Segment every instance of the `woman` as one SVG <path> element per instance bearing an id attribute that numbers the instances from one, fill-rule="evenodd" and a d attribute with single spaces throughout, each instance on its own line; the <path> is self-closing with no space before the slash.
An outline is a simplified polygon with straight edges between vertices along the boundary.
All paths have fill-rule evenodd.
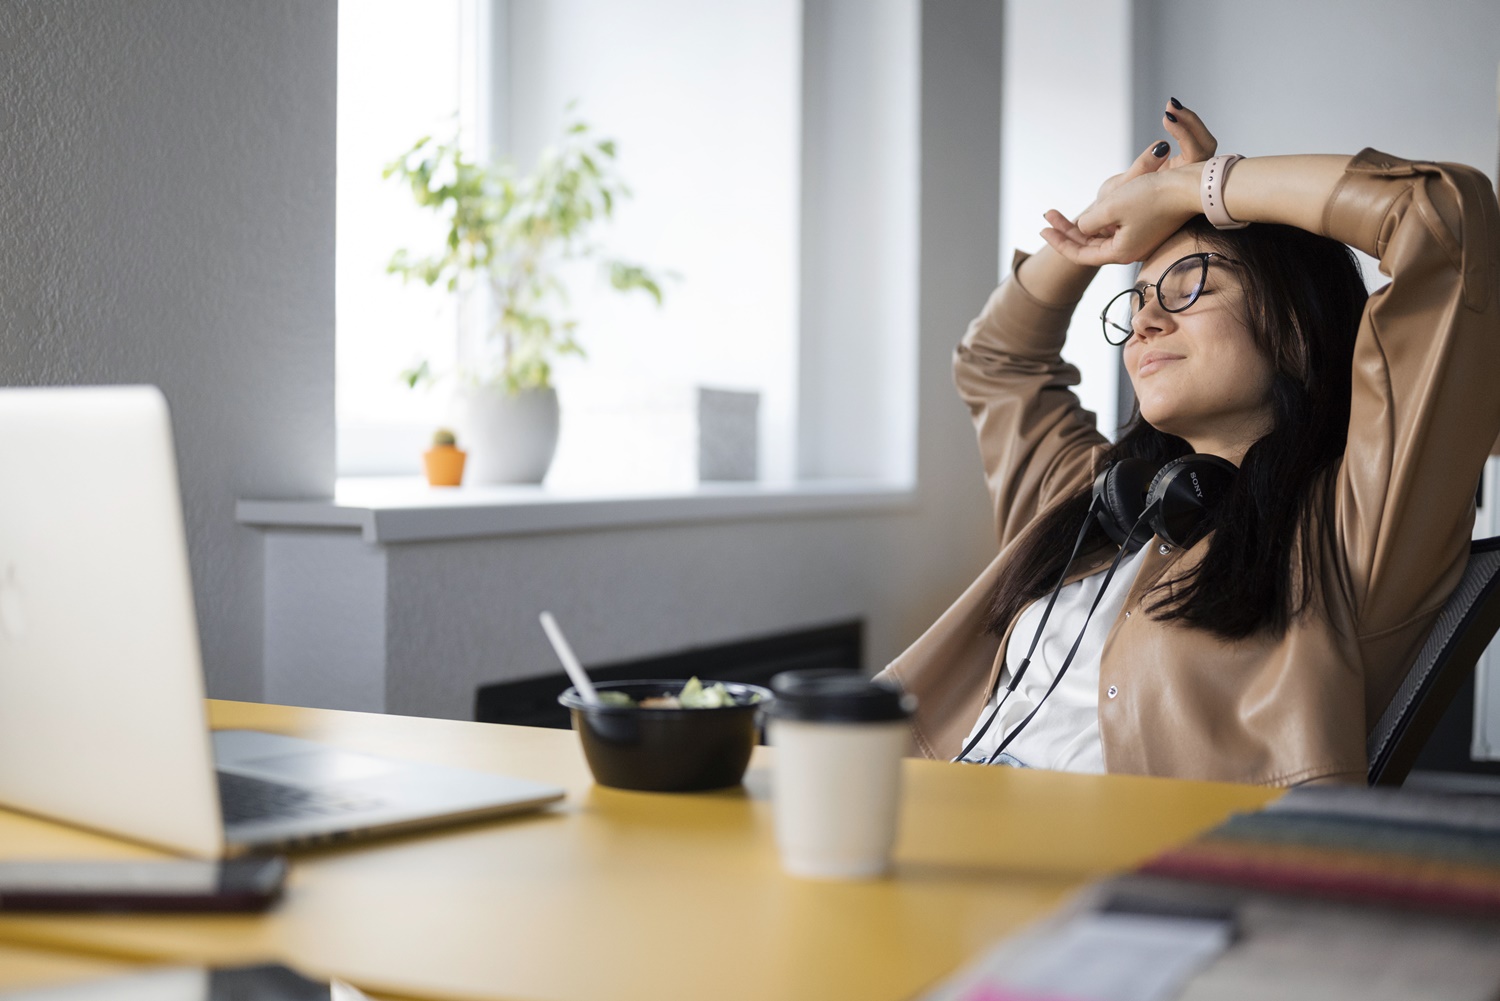
<path id="1" fill-rule="evenodd" d="M 1500 426 L 1500 211 L 1485 176 L 1468 167 L 1408 161 L 1378 153 L 1211 160 L 1217 143 L 1197 116 L 1174 99 L 1162 120 L 1181 154 L 1158 142 L 1105 187 L 1075 222 L 1051 210 L 1043 251 L 1018 260 L 957 348 L 955 381 L 975 420 L 1002 550 L 978 581 L 883 675 L 919 696 L 915 744 L 928 757 L 1284 785 L 1316 780 L 1365 781 L 1367 730 L 1385 709 L 1465 563 L 1481 466 Z M 1119 548 L 1093 519 L 1094 483 L 1117 459 L 1145 459 L 1150 470 L 1192 452 L 1227 459 L 1222 498 L 1190 536 Z M 1137 290 L 1113 304 L 1102 325 L 1122 346 L 1139 410 L 1113 447 L 1068 389 L 1079 375 L 1059 357 L 1072 311 L 1099 264 L 1142 262 Z M 1366 298 L 1352 258 L 1343 243 L 1379 258 L 1390 283 Z M 1044 621 L 1045 599 L 1066 570 L 1065 584 Z"/>

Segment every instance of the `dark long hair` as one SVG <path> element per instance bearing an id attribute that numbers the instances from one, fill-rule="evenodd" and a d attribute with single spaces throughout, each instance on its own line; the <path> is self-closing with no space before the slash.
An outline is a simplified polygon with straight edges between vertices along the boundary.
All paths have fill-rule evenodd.
<path id="1" fill-rule="evenodd" d="M 1242 265 L 1245 317 L 1257 348 L 1272 362 L 1271 428 L 1247 450 L 1233 484 L 1215 513 L 1206 553 L 1197 567 L 1155 585 L 1148 610 L 1155 618 L 1181 621 L 1233 641 L 1264 630 L 1278 636 L 1315 600 L 1321 567 L 1318 552 L 1333 550 L 1332 478 L 1346 446 L 1354 343 L 1367 294 L 1353 253 L 1339 242 L 1289 226 L 1257 224 L 1242 230 L 1219 231 L 1199 216 L 1184 227 L 1203 249 L 1220 252 Z M 1053 588 L 1088 511 L 1092 491 L 1087 488 L 1045 510 L 1026 531 L 992 592 L 987 627 L 1000 636 L 1025 605 Z M 1184 439 L 1158 431 L 1142 418 L 1136 406 L 1118 441 L 1102 453 L 1100 465 L 1135 456 L 1160 464 L 1193 451 Z M 1085 544 L 1089 548 L 1108 542 L 1101 528 L 1093 526 Z"/>

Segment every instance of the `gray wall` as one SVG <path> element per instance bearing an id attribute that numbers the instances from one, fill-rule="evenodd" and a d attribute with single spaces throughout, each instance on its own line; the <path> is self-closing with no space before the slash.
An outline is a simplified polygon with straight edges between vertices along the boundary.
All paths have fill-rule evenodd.
<path id="1" fill-rule="evenodd" d="M 1221 151 L 1255 155 L 1314 152 L 1353 153 L 1368 145 L 1396 155 L 1468 163 L 1495 177 L 1497 159 L 1497 71 L 1500 64 L 1500 3 L 1490 0 L 1258 0 L 1252 5 L 1228 0 L 1137 0 L 1135 7 L 1135 152 L 1160 135 L 1159 112 L 1170 95 L 1199 111 L 1221 142 Z"/>
<path id="2" fill-rule="evenodd" d="M 1219 140 L 1221 152 L 1250 156 L 1302 153 L 1354 153 L 1368 145 L 1404 157 L 1463 162 L 1496 177 L 1500 132 L 1497 122 L 1497 73 L 1500 69 L 1500 2 L 1480 0 L 1259 0 L 1252 6 L 1230 0 L 1134 0 L 1132 34 L 1133 142 L 1121 154 L 1123 163 L 1156 138 L 1164 138 L 1159 115 L 1170 95 L 1198 111 Z M 1119 419 L 1128 417 L 1132 399 L 1129 381 L 1121 372 Z M 1383 282 L 1372 260 L 1360 254 L 1367 281 L 1376 286 Z"/>
<path id="3" fill-rule="evenodd" d="M 219 697 L 258 698 L 261 693 L 261 538 L 233 520 L 236 497 L 327 494 L 333 479 L 333 315 L 335 12 L 334 0 L 161 0 L 131 4 L 61 0 L 9 0 L 0 6 L 0 358 L 0 384 L 23 385 L 149 382 L 160 385 L 173 409 L 209 691 Z"/>
<path id="4" fill-rule="evenodd" d="M 803 0 L 800 328 L 798 472 L 804 478 L 845 477 L 907 482 L 914 476 L 916 393 L 914 328 L 918 306 L 919 220 L 917 182 L 922 166 L 919 130 L 920 10 L 905 0 Z"/>

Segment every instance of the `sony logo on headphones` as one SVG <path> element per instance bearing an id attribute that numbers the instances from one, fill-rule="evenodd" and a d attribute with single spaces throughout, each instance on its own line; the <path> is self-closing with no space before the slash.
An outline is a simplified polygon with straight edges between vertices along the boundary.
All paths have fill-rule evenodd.
<path id="1" fill-rule="evenodd" d="M 1189 474 L 1195 493 L 1200 500 L 1203 500 L 1203 495 L 1196 472 L 1190 470 Z"/>

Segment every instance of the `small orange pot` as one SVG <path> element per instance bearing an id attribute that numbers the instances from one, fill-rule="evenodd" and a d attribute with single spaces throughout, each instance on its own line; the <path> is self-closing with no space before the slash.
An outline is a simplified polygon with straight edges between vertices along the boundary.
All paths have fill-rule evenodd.
<path id="1" fill-rule="evenodd" d="M 455 487 L 461 484 L 466 458 L 466 452 L 452 445 L 438 445 L 426 451 L 423 456 L 427 479 L 431 486 Z"/>

